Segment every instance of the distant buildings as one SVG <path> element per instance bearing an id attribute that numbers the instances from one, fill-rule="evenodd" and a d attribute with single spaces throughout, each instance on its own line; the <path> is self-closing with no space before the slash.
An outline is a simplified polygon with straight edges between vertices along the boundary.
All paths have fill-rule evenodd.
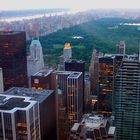
<path id="1" fill-rule="evenodd" d="M 79 123 L 75 123 L 72 128 L 71 131 L 69 138 L 69 140 L 85 140 L 90 139 L 95 140 L 93 139 L 98 140 L 115 140 L 116 136 L 116 128 L 113 126 L 111 126 L 111 121 L 110 123 L 109 119 L 103 117 L 103 115 L 99 114 L 85 114 L 83 117 L 82 121 Z"/>
<path id="2" fill-rule="evenodd" d="M 114 100 L 113 107 L 113 113 L 115 117 L 115 121 L 114 122 L 117 129 L 117 139 L 124 140 L 139 140 L 140 138 L 140 63 L 136 60 L 128 59 L 124 59 L 122 64 L 116 76 L 115 81 L 115 87 L 113 99 Z"/>
<path id="3" fill-rule="evenodd" d="M 15 88 L 17 87 L 9 89 L 3 94 L 7 96 L 7 100 L 1 99 L 0 109 L 4 111 L 0 111 L 1 112 L 5 112 L 4 120 L 2 118 L 2 121 L 6 121 L 5 124 L 4 124 L 7 130 L 5 133 L 7 133 L 7 137 L 5 137 L 4 132 L 0 133 L 1 134 L 3 134 L 2 137 L 6 138 L 4 140 L 9 139 L 13 139 L 11 138 L 12 136 L 14 140 L 18 139 L 33 140 L 37 137 L 37 140 L 55 140 L 56 138 L 56 121 L 55 100 L 55 95 L 53 90 L 34 90 L 26 88 Z M 8 114 L 11 113 L 11 116 Z M 40 135 L 41 135 L 41 139 L 40 139 Z M 16 112 L 15 113 L 15 114 L 12 113 Z M 18 128 L 18 129 L 15 128 L 19 127 Z M 10 121 L 11 118 L 11 123 Z M 17 120 L 17 125 L 16 123 Z"/>
<path id="4" fill-rule="evenodd" d="M 27 66 L 26 49 L 26 39 L 25 32 L 7 31 L 0 31 L 0 66 L 3 70 L 4 88 L 4 90 L 9 89 L 9 88 L 14 86 L 21 87 L 27 87 Z"/>
<path id="5" fill-rule="evenodd" d="M 29 50 L 30 48 L 30 54 L 27 58 L 27 62 L 28 74 L 29 77 L 37 72 L 43 68 L 44 68 L 44 61 L 43 56 L 42 47 L 39 40 L 32 40 L 31 44 Z"/>

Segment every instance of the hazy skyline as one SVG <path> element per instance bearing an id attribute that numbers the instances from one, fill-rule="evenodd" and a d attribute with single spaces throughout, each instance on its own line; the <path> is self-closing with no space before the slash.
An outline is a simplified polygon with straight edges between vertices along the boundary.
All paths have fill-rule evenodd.
<path id="1" fill-rule="evenodd" d="M 81 10 L 103 8 L 131 8 L 136 9 L 140 8 L 139 0 L 0 0 L 0 10 L 15 10 L 30 9 L 34 9 L 51 8 L 68 8 L 76 10 Z"/>

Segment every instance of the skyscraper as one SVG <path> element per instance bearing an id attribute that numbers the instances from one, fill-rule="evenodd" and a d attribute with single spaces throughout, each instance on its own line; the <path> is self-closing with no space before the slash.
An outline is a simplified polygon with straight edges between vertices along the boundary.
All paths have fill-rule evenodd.
<path id="1" fill-rule="evenodd" d="M 114 79 L 115 73 L 114 69 L 115 65 L 115 57 L 111 57 L 105 56 L 107 57 L 103 57 L 99 58 L 99 78 L 98 85 L 99 83 L 98 91 L 99 89 L 98 98 L 98 109 L 103 112 L 111 114 L 112 112 L 112 95 L 114 87 Z"/>
<path id="2" fill-rule="evenodd" d="M 90 63 L 89 71 L 90 75 L 91 87 L 91 94 L 93 95 L 97 95 L 98 94 L 98 90 L 97 86 L 99 78 L 99 57 L 103 56 L 102 55 L 102 54 L 97 52 L 96 49 L 94 49 L 92 55 L 92 57 Z"/>
<path id="3" fill-rule="evenodd" d="M 29 50 L 30 48 L 30 54 L 27 58 L 27 62 L 28 74 L 29 77 L 37 72 L 43 68 L 44 68 L 44 62 L 42 48 L 41 44 L 39 40 L 32 40 L 31 44 Z"/>
<path id="4" fill-rule="evenodd" d="M 123 55 L 117 54 L 107 54 L 103 56 L 102 55 L 97 53 L 95 49 L 93 52 L 92 60 L 91 58 L 90 72 L 91 86 L 92 94 L 94 95 L 98 95 L 98 101 L 94 107 L 94 109 L 97 109 L 103 113 L 110 115 L 112 114 L 112 101 L 113 103 L 112 97 L 114 89 L 114 79 L 117 72 L 120 66 L 122 61 Z"/>
<path id="5" fill-rule="evenodd" d="M 114 99 L 114 103 L 113 110 L 115 118 L 115 125 L 117 129 L 117 139 L 122 140 L 139 140 L 140 138 L 140 63 L 136 60 L 132 60 L 124 59 L 122 64 L 115 79 L 115 84 Z"/>
<path id="6" fill-rule="evenodd" d="M 32 135 L 35 136 L 37 130 L 39 133 L 38 128 L 36 131 L 35 126 L 35 125 L 30 123 L 30 121 L 38 124 L 40 128 L 41 140 L 56 140 L 56 120 L 55 101 L 55 94 L 53 90 L 35 90 L 27 88 L 20 88 L 14 87 L 4 92 L 4 94 L 9 95 L 11 95 L 11 98 L 16 98 L 16 100 L 14 100 L 10 101 L 10 105 L 8 102 L 7 105 L 5 108 L 10 106 L 10 111 L 12 112 L 16 109 L 18 114 L 18 108 L 20 111 L 21 110 L 23 110 L 24 106 L 26 111 L 27 109 L 27 115 L 26 112 L 16 115 L 18 116 L 19 115 L 22 119 L 26 119 L 24 118 L 25 113 L 27 116 L 28 114 L 31 116 L 29 116 L 26 121 L 30 124 L 27 124 L 27 130 L 26 128 L 26 124 L 22 125 L 23 124 L 19 124 L 19 129 L 21 125 L 21 131 L 20 129 L 18 130 L 22 132 L 20 133 L 24 133 L 23 129 L 24 130 L 25 128 L 25 137 L 29 132 L 30 137 L 27 139 L 24 137 L 25 140 L 33 140 L 35 139 L 31 139 Z M 38 103 L 38 107 L 37 108 L 33 107 L 29 112 L 29 108 L 31 108 L 31 105 L 27 104 L 25 98 L 26 100 L 26 98 L 31 101 L 35 101 Z M 39 122 L 36 122 L 33 117 L 37 118 L 37 114 L 34 113 L 36 112 L 39 113 Z M 11 111 L 11 107 L 15 108 Z M 29 130 L 31 129 L 32 130 L 33 128 L 34 132 Z M 17 99 L 18 98 L 22 98 L 22 100 Z M 13 133 L 15 130 L 14 131 L 12 126 Z M 29 105 L 29 107 L 26 106 Z M 9 134 L 8 131 L 7 133 Z M 4 140 L 6 140 L 5 138 Z M 16 140 L 15 138 L 14 140 Z M 35 112 L 34 111 L 35 109 Z M 35 134 L 32 134 L 33 133 Z"/>
<path id="7" fill-rule="evenodd" d="M 4 88 L 5 90 L 9 88 L 14 86 L 21 87 L 26 87 L 27 85 L 27 66 L 26 49 L 26 39 L 25 32 L 7 31 L 0 31 L 0 66 L 3 70 Z"/>
<path id="8" fill-rule="evenodd" d="M 70 131 L 71 128 L 75 122 L 79 122 L 81 120 L 83 113 L 83 81 L 82 72 L 66 71 L 59 71 L 56 73 L 59 87 L 62 91 L 64 100 L 64 106 L 66 107 L 66 111 L 68 119 L 68 130 Z"/>
<path id="9" fill-rule="evenodd" d="M 83 89 L 82 93 L 83 97 L 83 108 L 85 103 L 84 102 L 85 97 L 84 96 L 84 88 L 85 90 L 84 84 L 85 86 L 84 82 L 85 68 L 85 62 L 84 62 L 81 60 L 77 61 L 79 60 L 68 60 L 70 61 L 66 61 L 65 64 L 65 71 L 69 71 L 82 72 L 82 76 L 83 80 L 82 79 L 83 85 L 82 84 Z M 83 110 L 85 110 L 84 107 Z"/>
<path id="10" fill-rule="evenodd" d="M 31 100 L 31 97 L 23 97 L 15 95 L 15 96 L 8 95 L 4 94 L 1 94 L 0 97 L 0 124 L 1 128 L 0 133 L 0 139 L 3 140 L 8 140 L 6 139 L 13 140 L 21 139 L 28 140 L 41 140 L 40 129 L 40 124 L 39 109 L 39 105 L 37 101 Z"/>

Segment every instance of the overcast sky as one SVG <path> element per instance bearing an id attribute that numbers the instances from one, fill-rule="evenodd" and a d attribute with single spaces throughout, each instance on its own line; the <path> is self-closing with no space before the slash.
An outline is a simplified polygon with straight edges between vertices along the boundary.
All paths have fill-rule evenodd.
<path id="1" fill-rule="evenodd" d="M 140 0 L 0 0 L 0 10 L 8 10 L 31 9 L 51 8 L 65 8 L 78 9 L 82 10 L 80 9 L 86 10 L 84 9 L 99 8 L 140 8 Z"/>

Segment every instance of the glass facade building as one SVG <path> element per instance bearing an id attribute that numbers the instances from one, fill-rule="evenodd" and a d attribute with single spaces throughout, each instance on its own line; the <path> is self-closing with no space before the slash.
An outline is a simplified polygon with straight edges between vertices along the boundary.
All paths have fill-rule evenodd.
<path id="1" fill-rule="evenodd" d="M 138 61 L 134 60 L 124 60 L 121 66 L 115 79 L 114 101 L 113 108 L 113 113 L 115 117 L 115 124 L 117 132 L 117 139 L 122 140 L 140 140 L 140 64 Z"/>
<path id="2" fill-rule="evenodd" d="M 0 66 L 3 70 L 4 85 L 4 89 L 6 90 L 13 86 L 20 87 L 27 87 L 27 66 L 26 49 L 26 39 L 25 32 L 7 31 L 0 31 Z"/>

